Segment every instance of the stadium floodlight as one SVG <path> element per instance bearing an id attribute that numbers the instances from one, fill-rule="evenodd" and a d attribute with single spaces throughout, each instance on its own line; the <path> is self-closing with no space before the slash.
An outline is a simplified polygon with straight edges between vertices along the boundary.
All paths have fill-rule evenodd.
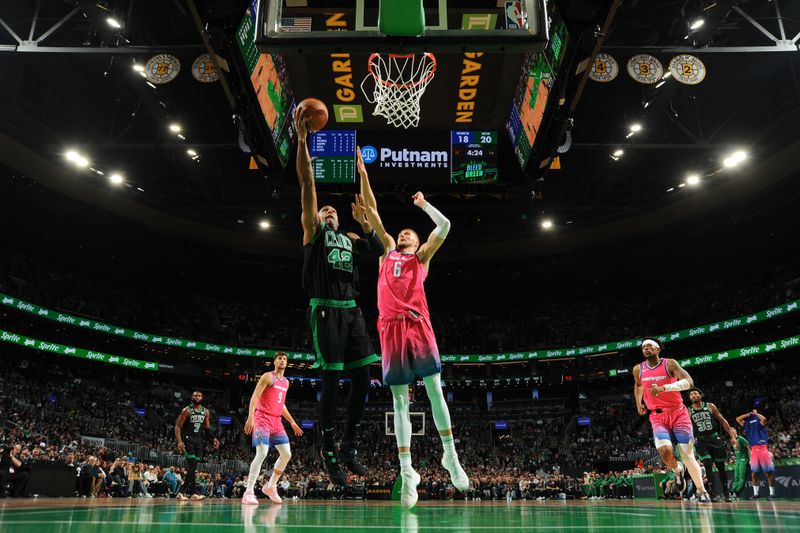
<path id="1" fill-rule="evenodd" d="M 259 223 L 259 225 L 260 229 L 265 230 L 269 229 L 271 226 L 271 224 L 266 220 L 261 220 Z"/>
<path id="2" fill-rule="evenodd" d="M 109 181 L 114 185 L 120 185 L 124 183 L 124 179 L 123 176 L 117 173 L 115 173 L 110 176 L 109 177 Z"/>
<path id="3" fill-rule="evenodd" d="M 79 167 L 84 168 L 89 167 L 89 162 L 87 158 L 76 151 L 72 150 L 66 151 L 65 157 L 74 164 Z"/>
<path id="4" fill-rule="evenodd" d="M 613 152 L 613 156 L 618 158 L 624 154 L 624 152 L 622 149 L 618 149 Z"/>
<path id="5" fill-rule="evenodd" d="M 695 30 L 697 30 L 704 25 L 705 22 L 703 18 L 696 18 L 690 25 L 690 29 L 694 31 Z"/>
<path id="6" fill-rule="evenodd" d="M 170 131 L 175 133 L 179 133 L 182 131 L 182 127 L 178 124 L 177 123 L 173 123 L 169 125 L 169 129 Z"/>
<path id="7" fill-rule="evenodd" d="M 137 72 L 142 73 L 144 73 L 145 68 L 144 67 L 144 66 L 137 63 L 135 63 L 132 65 L 132 69 Z"/>
<path id="8" fill-rule="evenodd" d="M 106 21 L 110 27 L 117 29 L 121 28 L 121 25 L 119 21 L 114 17 L 107 17 Z"/>
<path id="9" fill-rule="evenodd" d="M 187 154 L 192 157 L 196 157 L 198 155 L 196 151 L 192 149 L 187 149 Z"/>
<path id="10" fill-rule="evenodd" d="M 689 175 L 686 179 L 686 183 L 691 186 L 695 186 L 699 184 L 700 182 L 700 178 L 698 175 L 694 174 L 693 175 Z"/>
<path id="11" fill-rule="evenodd" d="M 629 129 L 631 133 L 636 133 L 642 130 L 642 125 L 639 123 L 634 123 L 633 125 L 632 123 Z"/>
<path id="12" fill-rule="evenodd" d="M 724 159 L 723 164 L 726 168 L 731 168 L 737 166 L 747 158 L 747 153 L 743 151 L 739 150 L 734 152 L 730 155 Z"/>
<path id="13" fill-rule="evenodd" d="M 548 230 L 552 228 L 553 224 L 552 220 L 548 219 L 546 219 L 542 221 L 541 225 L 542 229 Z"/>

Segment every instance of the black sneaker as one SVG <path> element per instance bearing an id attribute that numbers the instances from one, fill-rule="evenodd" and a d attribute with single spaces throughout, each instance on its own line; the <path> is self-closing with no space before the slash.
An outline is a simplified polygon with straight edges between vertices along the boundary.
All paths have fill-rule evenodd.
<path id="1" fill-rule="evenodd" d="M 713 503 L 717 503 L 721 501 L 722 501 L 722 499 L 719 495 L 715 494 L 711 496 L 711 502 Z"/>
<path id="2" fill-rule="evenodd" d="M 759 498 L 759 496 L 757 495 L 750 495 L 752 496 L 748 497 L 748 500 L 758 500 Z"/>
<path id="3" fill-rule="evenodd" d="M 328 475 L 331 482 L 336 485 L 343 486 L 347 486 L 347 478 L 341 467 L 339 461 L 337 460 L 335 452 L 329 451 L 321 450 L 321 456 L 325 470 Z"/>
<path id="4" fill-rule="evenodd" d="M 359 476 L 366 476 L 367 472 L 365 468 L 358 460 L 358 454 L 356 449 L 354 446 L 343 443 L 340 449 L 341 463 L 351 472 Z"/>
<path id="5" fill-rule="evenodd" d="M 767 500 L 770 501 L 774 501 L 776 498 L 776 496 L 770 495 L 768 497 L 767 495 Z"/>
<path id="6" fill-rule="evenodd" d="M 724 501 L 729 503 L 732 502 L 732 498 L 730 494 L 729 493 L 725 493 L 724 496 Z"/>

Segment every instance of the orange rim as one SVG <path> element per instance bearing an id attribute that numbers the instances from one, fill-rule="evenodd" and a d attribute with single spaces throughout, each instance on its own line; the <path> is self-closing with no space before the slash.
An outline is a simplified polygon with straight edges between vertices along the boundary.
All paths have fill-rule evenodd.
<path id="1" fill-rule="evenodd" d="M 377 53 L 372 53 L 369 58 L 368 63 L 368 70 L 370 75 L 374 78 L 376 82 L 387 87 L 393 87 L 403 89 L 407 89 L 415 87 L 428 82 L 434 75 L 437 69 L 437 62 L 435 57 L 432 53 L 426 52 L 421 54 L 431 60 L 433 67 L 429 73 L 419 81 L 399 84 L 381 79 L 373 70 L 373 59 L 376 57 L 380 57 L 381 54 Z M 389 59 L 406 59 L 411 58 L 416 54 L 388 54 Z"/>

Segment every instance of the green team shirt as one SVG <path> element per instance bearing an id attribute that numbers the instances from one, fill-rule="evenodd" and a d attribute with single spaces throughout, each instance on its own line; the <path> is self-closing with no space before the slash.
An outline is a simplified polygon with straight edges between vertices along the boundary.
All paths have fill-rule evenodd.
<path id="1" fill-rule="evenodd" d="M 750 448 L 749 443 L 745 437 L 741 435 L 737 436 L 738 450 L 736 450 L 736 461 L 745 463 L 749 462 L 750 456 Z"/>
<path id="2" fill-rule="evenodd" d="M 206 415 L 206 409 L 202 406 L 198 409 L 194 409 L 192 405 L 187 406 L 188 415 L 184 422 L 182 429 L 183 435 L 187 438 L 198 440 L 202 440 L 202 430 Z"/>
<path id="3" fill-rule="evenodd" d="M 694 435 L 698 438 L 710 438 L 718 436 L 719 430 L 719 424 L 705 402 L 702 402 L 700 408 L 695 408 L 690 404 L 689 411 L 692 421 L 694 431 Z"/>

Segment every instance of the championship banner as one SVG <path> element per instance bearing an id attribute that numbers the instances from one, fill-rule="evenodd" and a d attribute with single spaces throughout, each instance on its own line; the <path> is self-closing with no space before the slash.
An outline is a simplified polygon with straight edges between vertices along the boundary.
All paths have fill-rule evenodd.
<path id="1" fill-rule="evenodd" d="M 140 332 L 55 311 L 0 293 L 0 303 L 8 307 L 57 322 L 148 343 L 231 355 L 273 358 L 277 349 L 235 347 Z M 640 339 L 629 339 L 581 347 L 545 349 L 507 353 L 479 354 L 450 354 L 441 356 L 442 362 L 468 363 L 500 362 L 580 356 L 639 347 Z M 797 311 L 800 306 L 800 300 L 794 300 L 772 308 L 755 313 L 656 336 L 662 343 L 696 337 L 746 326 Z M 311 353 L 287 352 L 289 360 L 314 361 L 316 356 Z"/>
<path id="2" fill-rule="evenodd" d="M 0 341 L 21 346 L 27 348 L 52 353 L 69 356 L 139 369 L 145 370 L 158 371 L 159 364 L 156 362 L 145 361 L 78 348 L 44 341 L 28 337 L 4 330 L 0 330 Z"/>

